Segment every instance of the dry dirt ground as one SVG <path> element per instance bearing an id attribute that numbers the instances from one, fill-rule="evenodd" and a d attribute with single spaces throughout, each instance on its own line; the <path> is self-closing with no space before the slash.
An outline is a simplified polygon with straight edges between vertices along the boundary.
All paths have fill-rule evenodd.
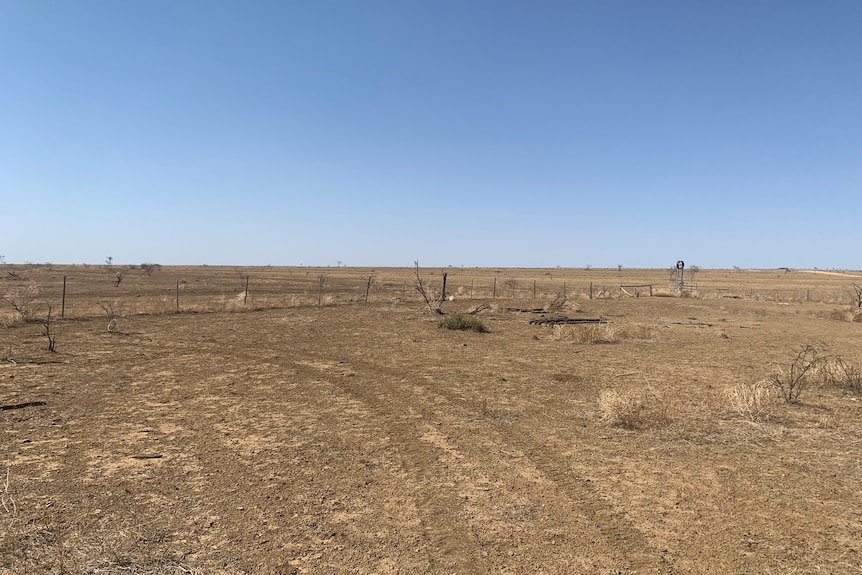
<path id="1" fill-rule="evenodd" d="M 819 345 L 823 356 L 840 355 L 851 368 L 862 365 L 862 323 L 854 321 L 850 292 L 859 275 L 775 271 L 700 271 L 693 294 L 672 295 L 668 270 L 530 270 L 448 269 L 449 292 L 460 294 L 441 306 L 449 316 L 488 303 L 477 315 L 490 332 L 442 330 L 414 288 L 410 269 L 162 268 L 148 276 L 136 268 L 113 284 L 122 267 L 4 266 L 0 305 L 0 574 L 258 574 L 577 573 L 622 574 L 862 574 L 862 401 L 846 378 L 818 368 L 796 402 L 786 403 L 762 380 L 788 372 L 803 344 Z M 602 324 L 535 326 L 530 320 L 562 317 L 603 320 Z M 47 351 L 44 319 L 50 302 L 57 351 Z M 760 394 L 747 411 L 731 399 L 746 391 Z M 429 288 L 439 290 L 441 270 L 421 270 Z M 65 307 L 61 301 L 63 275 L 68 281 Z"/>

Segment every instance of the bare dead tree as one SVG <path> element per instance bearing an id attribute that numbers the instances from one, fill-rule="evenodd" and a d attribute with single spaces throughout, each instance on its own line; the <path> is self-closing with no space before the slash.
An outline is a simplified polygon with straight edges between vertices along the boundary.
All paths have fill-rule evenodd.
<path id="1" fill-rule="evenodd" d="M 56 352 L 56 343 L 61 333 L 56 327 L 52 320 L 51 314 L 52 312 L 52 308 L 50 304 L 47 305 L 48 309 L 46 318 L 43 321 L 44 334 L 48 341 L 48 350 L 51 352 Z"/>
<path id="2" fill-rule="evenodd" d="M 414 270 L 416 281 L 416 289 L 422 296 L 432 314 L 443 314 L 441 307 L 441 302 L 439 298 L 436 298 L 430 290 L 426 288 L 422 281 L 419 268 L 419 263 L 418 260 L 414 262 Z"/>
<path id="3" fill-rule="evenodd" d="M 126 267 L 118 271 L 114 271 L 115 279 L 112 281 L 117 288 L 123 280 L 125 276 L 132 268 L 130 267 Z"/>
<path id="4" fill-rule="evenodd" d="M 852 291 L 849 291 L 854 304 L 858 310 L 862 310 L 862 286 L 858 285 L 854 283 L 852 286 Z"/>
<path id="5" fill-rule="evenodd" d="M 162 266 L 160 264 L 152 263 L 145 263 L 140 264 L 141 270 L 150 278 L 154 272 L 160 270 Z"/>
<path id="6" fill-rule="evenodd" d="M 565 288 L 561 288 L 556 295 L 555 299 L 552 302 L 548 307 L 548 311 L 553 312 L 561 311 L 567 302 L 567 298 Z"/>

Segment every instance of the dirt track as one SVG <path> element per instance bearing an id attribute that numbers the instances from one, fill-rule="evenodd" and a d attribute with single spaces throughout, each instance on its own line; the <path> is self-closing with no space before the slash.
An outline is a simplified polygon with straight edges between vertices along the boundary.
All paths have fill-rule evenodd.
<path id="1" fill-rule="evenodd" d="M 579 326 L 556 328 L 528 325 L 532 315 L 493 310 L 482 315 L 490 334 L 441 330 L 419 305 L 389 304 L 285 308 L 243 312 L 127 317 L 112 335 L 97 318 L 67 322 L 57 354 L 44 353 L 38 324 L 20 324 L 3 330 L 3 342 L 17 356 L 0 367 L 0 404 L 47 403 L 0 412 L 4 434 L 0 461 L 10 473 L 4 501 L 15 501 L 15 513 L 0 511 L 0 572 L 7 573 L 769 573 L 862 573 L 862 432 L 860 400 L 826 387 L 814 387 L 800 405 L 779 405 L 767 420 L 750 421 L 729 410 L 725 388 L 765 377 L 803 341 L 823 341 L 858 363 L 862 324 L 822 318 L 815 304 L 657 298 L 582 300 L 567 313 L 606 317 L 618 330 L 613 343 L 583 343 Z M 603 425 L 597 398 L 606 389 L 627 390 L 655 402 L 662 411 L 637 430 Z M 450 313 L 477 302 L 448 303 Z"/>

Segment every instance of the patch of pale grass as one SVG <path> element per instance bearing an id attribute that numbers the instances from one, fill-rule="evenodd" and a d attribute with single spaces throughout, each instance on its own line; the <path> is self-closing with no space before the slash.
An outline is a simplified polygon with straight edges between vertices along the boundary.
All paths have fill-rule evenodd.
<path id="1" fill-rule="evenodd" d="M 653 326 L 644 324 L 620 325 L 603 323 L 599 324 L 575 325 L 557 325 L 553 327 L 552 339 L 556 341 L 568 341 L 583 344 L 611 344 L 626 341 L 640 341 L 654 339 L 656 331 Z"/>
<path id="2" fill-rule="evenodd" d="M 664 398 L 649 390 L 642 394 L 637 394 L 633 392 L 622 392 L 615 389 L 605 389 L 600 392 L 599 399 L 600 420 L 605 426 L 633 429 L 662 428 L 669 426 L 673 419 L 671 414 L 670 403 Z"/>
<path id="3" fill-rule="evenodd" d="M 568 339 L 575 343 L 592 344 L 603 344 L 616 343 L 618 340 L 615 326 L 608 324 L 587 324 L 589 325 L 572 326 Z"/>
<path id="4" fill-rule="evenodd" d="M 774 384 L 766 379 L 752 383 L 742 383 L 726 389 L 725 395 L 732 409 L 739 415 L 750 421 L 763 421 L 768 419 L 782 400 L 781 396 Z"/>
<path id="5" fill-rule="evenodd" d="M 862 395 L 862 373 L 859 368 L 848 361 L 839 356 L 831 356 L 817 363 L 812 369 L 812 374 L 813 378 L 822 384 L 836 387 L 845 393 L 856 395 Z"/>
<path id="6" fill-rule="evenodd" d="M 819 417 L 815 425 L 820 429 L 835 430 L 842 429 L 852 424 L 856 414 L 851 409 L 835 409 Z"/>

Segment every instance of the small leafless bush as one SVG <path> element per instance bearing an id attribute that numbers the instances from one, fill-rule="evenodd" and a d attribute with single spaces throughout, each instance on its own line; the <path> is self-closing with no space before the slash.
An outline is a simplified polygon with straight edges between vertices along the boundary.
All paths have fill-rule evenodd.
<path id="1" fill-rule="evenodd" d="M 108 302 L 102 302 L 99 304 L 106 315 L 108 321 L 107 330 L 110 333 L 117 333 L 117 324 L 120 318 L 125 317 L 125 307 L 123 302 L 119 300 L 115 300 Z"/>
<path id="2" fill-rule="evenodd" d="M 427 288 L 424 284 L 421 278 L 418 260 L 414 262 L 414 272 L 416 280 L 415 288 L 422 296 L 429 310 L 433 314 L 442 314 L 440 298 L 436 296 L 430 288 Z"/>
<path id="3" fill-rule="evenodd" d="M 823 345 L 804 344 L 786 370 L 779 368 L 779 373 L 772 375 L 772 383 L 780 392 L 785 401 L 789 403 L 798 402 L 801 394 L 814 380 L 813 376 L 816 372 L 816 368 L 826 359 L 823 354 Z"/>
<path id="4" fill-rule="evenodd" d="M 567 302 L 567 296 L 565 290 L 562 288 L 560 288 L 556 295 L 554 300 L 547 306 L 547 311 L 552 312 L 558 312 L 562 310 L 565 306 Z"/>
<path id="5" fill-rule="evenodd" d="M 47 307 L 47 314 L 45 318 L 42 322 L 45 336 L 48 342 L 48 351 L 52 352 L 56 352 L 56 347 L 57 341 L 62 332 L 61 330 L 57 329 L 56 324 L 52 318 L 52 307 L 49 303 Z"/>
<path id="6" fill-rule="evenodd" d="M 154 272 L 161 270 L 162 265 L 154 263 L 143 263 L 138 267 L 150 278 Z"/>
<path id="7" fill-rule="evenodd" d="M 769 380 L 763 380 L 753 383 L 744 383 L 725 389 L 725 395 L 733 410 L 741 416 L 751 421 L 761 421 L 769 419 L 781 398 L 774 385 Z"/>
<path id="8" fill-rule="evenodd" d="M 112 268 L 110 271 L 114 276 L 113 283 L 115 287 L 119 287 L 125 277 L 130 271 L 134 269 L 134 266 L 128 266 L 118 270 Z"/>
<path id="9" fill-rule="evenodd" d="M 39 287 L 35 282 L 31 282 L 28 286 L 10 290 L 1 298 L 9 305 L 10 305 L 23 322 L 33 321 L 36 310 L 36 305 L 39 294 Z"/>

